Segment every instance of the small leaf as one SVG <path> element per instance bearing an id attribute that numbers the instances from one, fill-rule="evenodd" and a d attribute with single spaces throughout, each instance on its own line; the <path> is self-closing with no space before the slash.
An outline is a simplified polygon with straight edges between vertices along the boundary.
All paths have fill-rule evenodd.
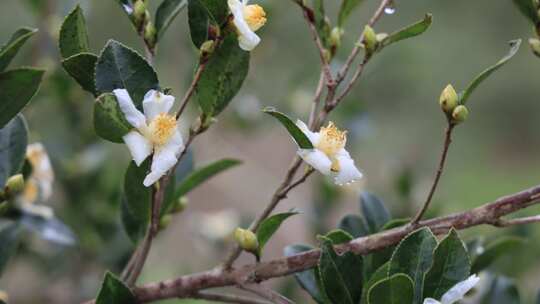
<path id="1" fill-rule="evenodd" d="M 316 28 L 321 40 L 324 47 L 329 47 L 329 38 L 331 31 L 327 16 L 326 15 L 324 3 L 325 0 L 314 0 L 313 7 Z"/>
<path id="2" fill-rule="evenodd" d="M 324 299 L 320 291 L 314 269 L 311 269 L 300 272 L 294 274 L 297 281 L 302 288 L 319 304 L 325 303 Z M 300 244 L 288 245 L 284 250 L 284 256 L 289 257 L 296 254 L 314 249 L 313 247 L 306 245 Z"/>
<path id="3" fill-rule="evenodd" d="M 263 249 L 266 244 L 277 230 L 278 230 L 282 223 L 288 218 L 299 213 L 298 211 L 290 211 L 287 212 L 275 214 L 265 219 L 260 225 L 256 232 L 257 239 L 259 243 L 259 256 L 262 255 Z"/>
<path id="4" fill-rule="evenodd" d="M 324 292 L 333 303 L 348 304 L 357 304 L 361 297 L 362 287 L 362 257 L 349 252 L 339 255 L 334 251 L 332 241 L 328 238 L 321 236 L 321 254 L 318 266 L 319 273 L 321 282 L 324 287 Z"/>
<path id="5" fill-rule="evenodd" d="M 65 19 L 60 29 L 59 40 L 60 52 L 63 58 L 67 58 L 77 54 L 89 51 L 89 44 L 86 26 L 86 22 L 82 10 L 78 4 L 69 15 Z"/>
<path id="6" fill-rule="evenodd" d="M 517 249 L 522 247 L 525 241 L 523 239 L 516 237 L 502 237 L 487 245 L 483 251 L 474 259 L 471 270 L 472 273 L 478 273 L 483 270 L 490 266 L 496 259 Z"/>
<path id="7" fill-rule="evenodd" d="M 540 17 L 538 14 L 536 6 L 534 0 L 513 0 L 513 3 L 517 6 L 521 13 L 531 21 L 532 21 L 534 25 L 538 24 L 540 21 Z"/>
<path id="8" fill-rule="evenodd" d="M 343 217 L 338 224 L 338 228 L 343 230 L 347 232 L 356 238 L 368 235 L 368 230 L 364 221 L 359 215 L 350 214 Z"/>
<path id="9" fill-rule="evenodd" d="M 124 193 L 125 199 L 123 200 L 122 211 L 122 215 L 121 215 L 125 230 L 134 243 L 143 237 L 145 233 L 150 220 L 151 209 L 152 189 L 151 187 L 146 187 L 143 185 L 143 181 L 150 167 L 151 162 L 150 157 L 138 167 L 136 165 L 133 161 L 130 163 L 125 175 L 124 186 Z"/>
<path id="10" fill-rule="evenodd" d="M 125 118 L 125 117 L 114 94 L 106 93 L 98 97 L 94 105 L 94 116 L 93 118 L 95 131 L 97 135 L 104 139 L 117 143 L 122 143 L 123 141 L 122 137 L 128 133 L 133 128 Z"/>
<path id="11" fill-rule="evenodd" d="M 45 71 L 29 68 L 20 68 L 0 73 L 0 129 L 4 126 L 21 111 L 36 93 L 38 91 L 44 72 Z"/>
<path id="12" fill-rule="evenodd" d="M 414 287 L 412 279 L 404 274 L 400 273 L 389 277 L 373 285 L 368 292 L 368 303 L 373 304 L 409 304 L 413 303 L 414 295 Z"/>
<path id="13" fill-rule="evenodd" d="M 389 276 L 400 273 L 406 274 L 412 278 L 415 286 L 414 299 L 414 304 L 418 304 L 422 302 L 424 279 L 426 273 L 432 265 L 433 259 L 433 252 L 437 244 L 437 240 L 429 228 L 425 227 L 413 232 L 401 241 L 394 252 L 390 261 Z"/>
<path id="14" fill-rule="evenodd" d="M 7 179 L 11 176 L 19 172 L 24 162 L 28 140 L 28 132 L 26 123 L 24 117 L 20 114 L 19 114 L 10 121 L 7 125 L 0 129 L 0 189 L 3 189 Z"/>
<path id="15" fill-rule="evenodd" d="M 0 72 L 5 70 L 9 64 L 18 52 L 24 43 L 33 35 L 37 32 L 37 29 L 27 28 L 20 28 L 14 33 L 12 35 L 9 41 L 4 45 L 0 49 Z"/>
<path id="16" fill-rule="evenodd" d="M 228 14 L 228 10 L 227 1 L 219 0 L 188 0 L 188 19 L 191 37 L 194 44 L 198 48 L 207 40 L 209 40 L 209 28 L 211 25 L 216 28 L 220 28 L 221 24 L 225 22 Z"/>
<path id="17" fill-rule="evenodd" d="M 471 266 L 468 254 L 465 245 L 459 237 L 456 230 L 452 229 L 446 237 L 439 243 L 435 249 L 433 257 L 433 265 L 425 277 L 424 290 L 424 298 L 429 298 L 440 299 L 442 295 L 456 284 L 466 279 L 469 275 Z"/>
<path id="18" fill-rule="evenodd" d="M 95 86 L 95 67 L 98 57 L 91 53 L 79 53 L 63 60 L 62 61 L 62 66 L 71 77 L 73 77 L 82 88 L 97 97 L 97 92 Z"/>
<path id="19" fill-rule="evenodd" d="M 403 218 L 401 219 L 394 219 L 390 220 L 383 225 L 380 230 L 383 231 L 393 229 L 404 225 L 410 222 L 410 219 L 408 218 Z"/>
<path id="20" fill-rule="evenodd" d="M 188 4 L 188 0 L 163 0 L 156 11 L 155 24 L 158 35 L 158 39 L 161 39 L 165 32 L 172 22 L 176 17 Z"/>
<path id="21" fill-rule="evenodd" d="M 347 232 L 343 230 L 339 229 L 336 229 L 329 232 L 325 235 L 325 238 L 328 238 L 335 245 L 341 244 L 349 242 L 353 240 L 353 236 L 351 235 Z"/>
<path id="22" fill-rule="evenodd" d="M 130 304 L 137 303 L 137 300 L 130 289 L 121 281 L 111 273 L 107 272 L 104 279 L 102 286 L 96 299 L 96 304 Z"/>
<path id="23" fill-rule="evenodd" d="M 11 257 L 15 254 L 18 246 L 22 230 L 20 226 L 16 223 L 15 223 L 4 226 L 0 231 L 0 274 L 2 274 Z"/>
<path id="24" fill-rule="evenodd" d="M 144 58 L 135 51 L 114 40 L 109 40 L 100 55 L 96 64 L 96 74 L 95 78 L 96 84 L 96 90 L 100 93 L 111 92 L 115 89 L 119 89 L 123 88 L 127 90 L 137 108 L 142 109 L 142 103 L 144 95 L 150 90 L 159 88 L 157 74 Z"/>
<path id="25" fill-rule="evenodd" d="M 350 15 L 364 0 L 342 0 L 339 12 L 338 19 L 338 26 L 342 28 L 345 24 L 345 22 Z"/>
<path id="26" fill-rule="evenodd" d="M 507 62 L 516 54 L 519 49 L 521 43 L 521 39 L 516 39 L 518 40 L 513 40 L 509 42 L 510 48 L 509 52 L 495 64 L 489 67 L 479 74 L 468 86 L 464 91 L 460 93 L 460 104 L 466 104 L 469 97 L 472 93 L 478 86 L 479 84 L 487 78 L 494 72 L 501 67 Z"/>
<path id="27" fill-rule="evenodd" d="M 226 108 L 226 107 L 239 91 L 247 75 L 249 68 L 249 61 L 250 57 L 249 53 L 239 48 L 237 40 L 234 34 L 229 34 L 224 39 L 220 47 L 213 53 L 202 74 L 196 89 L 197 97 L 198 102 L 203 112 L 209 117 L 217 115 Z"/>
<path id="28" fill-rule="evenodd" d="M 389 212 L 381 201 L 374 195 L 365 191 L 360 194 L 360 208 L 366 221 L 367 226 L 370 233 L 375 233 L 379 231 L 381 227 L 391 219 L 391 217 Z"/>
<path id="29" fill-rule="evenodd" d="M 372 274 L 364 285 L 363 288 L 361 304 L 367 304 L 368 302 L 368 292 L 371 288 L 372 286 L 388 277 L 389 263 L 390 262 L 387 262 L 382 265 Z"/>
<path id="30" fill-rule="evenodd" d="M 289 117 L 282 113 L 277 111 L 274 108 L 268 107 L 264 109 L 263 108 L 263 112 L 273 116 L 279 120 L 296 142 L 301 149 L 313 149 L 313 145 L 309 139 L 293 121 Z"/>
<path id="31" fill-rule="evenodd" d="M 432 14 L 426 14 L 423 20 L 421 20 L 415 23 L 397 31 L 391 34 L 381 41 L 383 47 L 399 41 L 417 36 L 425 32 L 429 28 L 432 23 Z"/>

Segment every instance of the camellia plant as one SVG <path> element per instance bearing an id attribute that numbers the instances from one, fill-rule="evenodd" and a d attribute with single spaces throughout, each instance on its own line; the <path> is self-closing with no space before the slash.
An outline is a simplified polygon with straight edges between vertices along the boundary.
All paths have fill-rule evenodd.
<path id="1" fill-rule="evenodd" d="M 344 47 L 349 18 L 363 0 L 341 0 L 337 16 L 325 11 L 325 0 L 288 0 L 305 22 L 320 61 L 320 79 L 315 89 L 308 120 L 299 120 L 303 113 L 286 114 L 269 105 L 261 110 L 269 120 L 281 126 L 292 137 L 288 148 L 297 153 L 271 198 L 249 225 L 225 231 L 235 242 L 229 253 L 211 269 L 151 283 L 139 284 L 138 280 L 155 240 L 178 212 L 186 212 L 186 195 L 216 174 L 242 164 L 239 160 L 226 158 L 193 169 L 191 143 L 218 124 L 217 118 L 235 98 L 248 74 L 251 54 L 258 51 L 265 34 L 260 31 L 273 16 L 265 12 L 263 0 L 160 0 L 154 15 L 147 0 L 117 0 L 113 7 L 123 11 L 141 40 L 145 53 L 141 54 L 129 46 L 111 38 L 100 50 L 91 50 L 83 8 L 75 6 L 65 18 L 57 35 L 62 68 L 82 90 L 93 96 L 93 130 L 102 140 L 122 145 L 125 157 L 132 160 L 125 170 L 124 181 L 115 185 L 123 189 L 117 198 L 122 227 L 134 246 L 120 271 L 107 271 L 100 290 L 86 303 L 111 304 L 151 303 L 167 299 L 197 299 L 227 303 L 294 303 L 284 295 L 266 285 L 265 281 L 292 275 L 314 302 L 322 304 L 385 304 L 522 303 L 512 280 L 485 271 L 498 257 L 520 246 L 523 240 L 515 237 L 504 237 L 488 241 L 476 239 L 465 242 L 457 231 L 481 225 L 507 227 L 539 222 L 540 216 L 506 219 L 510 215 L 540 202 L 540 185 L 507 195 L 476 208 L 449 215 L 426 218 L 445 168 L 455 130 L 466 127 L 472 94 L 479 85 L 508 62 L 519 51 L 521 40 L 510 40 L 507 54 L 479 74 L 462 90 L 458 91 L 450 84 L 441 91 L 439 101 L 446 127 L 440 160 L 425 199 L 411 218 L 393 218 L 385 205 L 376 195 L 366 192 L 360 194 L 360 214 L 347 214 L 330 230 L 317 233 L 318 246 L 291 244 L 284 249 L 284 256 L 276 259 L 265 259 L 265 247 L 286 220 L 302 213 L 295 209 L 277 213 L 277 208 L 290 192 L 316 174 L 329 181 L 325 187 L 344 187 L 365 177 L 361 169 L 365 160 L 347 150 L 347 132 L 340 121 L 329 121 L 328 117 L 352 91 L 372 59 L 395 43 L 422 35 L 432 24 L 432 15 L 427 13 L 418 21 L 390 33 L 376 32 L 376 24 L 384 15 L 394 13 L 393 0 L 381 0 L 367 23 L 354 25 L 362 30 L 344 62 L 336 60 L 337 51 Z M 38 30 L 21 27 L 0 49 L 0 211 L 3 219 L 0 234 L 0 272 L 4 269 L 9 258 L 16 253 L 26 230 L 46 240 L 66 246 L 77 244 L 77 236 L 44 202 L 52 196 L 55 175 L 47 149 L 39 142 L 29 143 L 27 122 L 21 113 L 39 89 L 44 70 L 33 68 L 8 68 L 21 46 Z M 182 10 L 187 10 L 187 28 L 197 55 L 190 85 L 184 92 L 173 91 L 162 84 L 153 64 L 168 29 Z M 518 8 L 534 24 L 536 36 L 540 35 L 540 6 L 537 0 L 513 0 Z M 537 37 L 529 40 L 533 53 L 540 57 L 540 42 Z M 199 109 L 196 119 L 191 119 L 185 111 L 191 103 Z M 241 254 L 253 256 L 252 263 L 240 265 L 237 261 Z M 186 133 L 180 128 L 181 124 L 190 126 Z M 8 296 L 1 293 L 0 298 L 7 303 Z"/>

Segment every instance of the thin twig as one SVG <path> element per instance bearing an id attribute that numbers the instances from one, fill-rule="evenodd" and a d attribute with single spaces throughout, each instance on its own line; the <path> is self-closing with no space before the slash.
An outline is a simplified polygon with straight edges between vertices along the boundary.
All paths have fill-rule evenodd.
<path id="1" fill-rule="evenodd" d="M 259 284 L 252 284 L 250 285 L 240 285 L 239 288 L 252 293 L 261 297 L 267 299 L 273 303 L 278 304 L 294 304 L 294 302 L 293 302 L 284 296 L 278 293 L 271 289 Z"/>
<path id="2" fill-rule="evenodd" d="M 206 62 L 199 64 L 194 76 L 192 82 L 190 86 L 186 92 L 181 102 L 181 105 L 176 115 L 177 120 L 178 119 L 184 111 L 196 88 L 204 70 L 206 66 Z"/>
<path id="3" fill-rule="evenodd" d="M 494 221 L 493 221 L 492 225 L 496 227 L 507 227 L 527 224 L 540 222 L 540 215 L 536 215 L 536 216 L 525 217 L 521 218 L 507 220 L 505 219 L 498 219 Z"/>
<path id="4" fill-rule="evenodd" d="M 317 118 L 318 108 L 321 100 L 322 92 L 323 94 L 325 76 L 324 75 L 324 71 L 321 71 L 319 80 L 313 99 L 309 118 L 308 125 L 313 131 L 313 129 L 317 123 L 316 118 Z"/>
<path id="5" fill-rule="evenodd" d="M 432 185 L 425 202 L 422 207 L 417 213 L 411 222 L 412 225 L 416 225 L 421 219 L 427 210 L 432 200 L 434 194 L 436 190 L 443 171 L 450 145 L 452 141 L 452 134 L 455 124 L 449 121 L 448 125 L 445 132 L 445 138 L 441 155 L 438 168 Z"/>
<path id="6" fill-rule="evenodd" d="M 237 295 L 225 294 L 221 294 L 209 292 L 198 292 L 187 298 L 200 299 L 225 303 L 249 304 L 269 304 L 269 302 L 250 298 Z"/>

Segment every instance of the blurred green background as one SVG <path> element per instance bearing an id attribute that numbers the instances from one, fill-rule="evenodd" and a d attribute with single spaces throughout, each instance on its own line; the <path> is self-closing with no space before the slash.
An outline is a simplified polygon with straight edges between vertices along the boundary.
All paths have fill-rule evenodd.
<path id="1" fill-rule="evenodd" d="M 333 228 L 341 216 L 358 209 L 357 192 L 366 189 L 383 198 L 396 218 L 410 215 L 424 199 L 434 173 L 442 143 L 445 121 L 438 105 L 439 93 L 449 83 L 462 90 L 476 74 L 499 59 L 507 50 L 507 40 L 532 37 L 532 28 L 509 1 L 470 1 L 396 0 L 396 14 L 384 16 L 375 28 L 377 32 L 390 32 L 420 19 L 429 11 L 435 16 L 433 26 L 423 35 L 388 47 L 371 61 L 358 85 L 330 118 L 338 125 L 349 130 L 349 150 L 367 178 L 351 186 L 338 189 L 325 183 L 325 179 L 316 177 L 289 196 L 279 209 L 299 208 L 305 212 L 285 224 L 269 245 L 265 258 L 280 256 L 283 246 L 296 242 L 315 243 L 315 233 Z M 32 141 L 42 141 L 48 149 L 56 172 L 55 195 L 48 203 L 54 207 L 58 216 L 74 230 L 79 241 L 75 247 L 59 248 L 29 235 L 0 282 L 0 289 L 8 292 L 12 303 L 74 303 L 95 296 L 105 269 L 120 270 L 132 247 L 121 227 L 118 216 L 118 198 L 130 154 L 124 146 L 111 144 L 97 138 L 92 129 L 92 97 L 80 89 L 60 67 L 56 39 L 62 19 L 79 2 L 87 18 L 92 49 L 97 54 L 109 38 L 116 39 L 142 52 L 142 44 L 125 15 L 114 1 L 30 0 L 3 0 L 0 5 L 0 40 L 4 41 L 20 26 L 38 27 L 40 31 L 21 52 L 13 65 L 36 65 L 48 70 L 40 91 L 25 111 L 29 123 Z M 230 245 L 228 235 L 235 226 L 247 222 L 265 205 L 284 173 L 295 152 L 295 146 L 283 129 L 259 110 L 266 106 L 274 106 L 294 117 L 307 120 L 311 98 L 319 76 L 319 59 L 300 11 L 291 1 L 260 0 L 268 14 L 268 22 L 261 32 L 262 42 L 252 54 L 250 73 L 240 93 L 211 130 L 194 144 L 195 165 L 200 165 L 219 158 L 232 157 L 244 160 L 243 165 L 212 180 L 191 194 L 189 207 L 158 237 L 140 282 L 159 280 L 211 267 L 224 257 L 224 248 Z M 540 138 L 538 134 L 540 61 L 531 54 L 525 40 L 521 49 L 510 62 L 479 87 L 471 97 L 469 120 L 456 130 L 445 173 L 434 201 L 432 214 L 444 214 L 470 208 L 540 183 Z M 162 87 L 172 87 L 174 96 L 182 96 L 191 79 L 197 56 L 189 37 L 186 14 L 184 10 L 174 22 L 159 46 L 155 64 Z M 504 230 L 484 227 L 462 232 L 466 239 L 481 235 L 488 239 L 509 232 L 529 237 L 527 248 L 497 262 L 494 271 L 519 279 L 522 296 L 530 300 L 539 287 L 540 275 L 538 225 Z M 367 0 L 348 22 L 344 40 L 333 67 L 339 68 L 379 1 Z M 303 293 L 292 288 L 293 279 L 278 279 L 274 284 L 285 287 L 294 299 L 305 299 Z M 192 103 L 189 113 L 181 123 L 186 130 L 198 110 Z M 333 17 L 340 1 L 327 1 Z M 160 2 L 149 0 L 153 8 Z"/>

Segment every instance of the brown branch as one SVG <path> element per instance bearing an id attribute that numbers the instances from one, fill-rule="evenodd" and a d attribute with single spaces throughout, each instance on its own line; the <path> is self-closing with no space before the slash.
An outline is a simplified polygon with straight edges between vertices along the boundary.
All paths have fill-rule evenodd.
<path id="1" fill-rule="evenodd" d="M 276 292 L 271 289 L 259 284 L 253 284 L 251 285 L 240 285 L 239 288 L 252 293 L 261 297 L 267 299 L 273 303 L 280 304 L 291 304 L 295 303 L 293 302 L 284 296 Z"/>
<path id="2" fill-rule="evenodd" d="M 190 86 L 186 92 L 181 102 L 181 105 L 176 115 L 177 120 L 178 119 L 184 111 L 195 90 L 204 70 L 206 66 L 206 62 L 202 62 L 204 63 L 200 63 L 195 73 L 194 77 Z"/>
<path id="3" fill-rule="evenodd" d="M 536 216 L 525 217 L 521 218 L 507 220 L 503 219 L 498 219 L 492 222 L 491 224 L 496 227 L 507 227 L 527 224 L 540 222 L 540 215 L 536 215 Z"/>
<path id="4" fill-rule="evenodd" d="M 250 298 L 237 295 L 222 294 L 207 292 L 198 292 L 187 298 L 200 299 L 225 303 L 249 304 L 269 304 L 269 302 Z"/>

